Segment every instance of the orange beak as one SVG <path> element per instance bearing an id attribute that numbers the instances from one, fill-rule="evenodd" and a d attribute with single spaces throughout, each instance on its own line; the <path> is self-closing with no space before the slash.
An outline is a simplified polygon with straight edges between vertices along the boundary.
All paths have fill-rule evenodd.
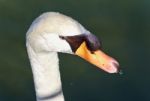
<path id="1" fill-rule="evenodd" d="M 86 60 L 92 64 L 98 67 L 99 68 L 100 68 L 105 71 L 109 73 L 116 73 L 120 72 L 118 70 L 119 64 L 116 60 L 111 57 L 107 55 L 103 52 L 100 50 L 95 51 L 92 53 L 89 51 L 87 47 L 85 42 L 84 41 L 76 51 L 75 54 Z"/>

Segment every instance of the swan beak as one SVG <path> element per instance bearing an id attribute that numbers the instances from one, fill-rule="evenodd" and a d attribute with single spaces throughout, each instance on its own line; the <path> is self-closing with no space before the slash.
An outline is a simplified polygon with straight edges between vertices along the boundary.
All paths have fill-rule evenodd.
<path id="1" fill-rule="evenodd" d="M 92 64 L 98 67 L 99 68 L 100 68 L 105 71 L 109 73 L 117 73 L 119 72 L 118 68 L 119 70 L 119 63 L 114 59 L 106 54 L 100 50 L 97 50 L 91 53 L 89 49 L 88 51 L 88 49 L 85 42 L 84 41 L 76 51 L 75 54 L 86 60 Z"/>

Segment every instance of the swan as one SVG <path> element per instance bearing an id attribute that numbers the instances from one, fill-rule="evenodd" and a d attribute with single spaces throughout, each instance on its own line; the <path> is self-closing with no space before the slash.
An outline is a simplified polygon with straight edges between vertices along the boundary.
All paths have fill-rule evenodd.
<path id="1" fill-rule="evenodd" d="M 36 96 L 37 101 L 64 101 L 64 97 L 63 94 L 61 81 L 59 69 L 59 63 L 58 52 L 72 54 L 80 57 L 109 73 L 115 73 L 119 72 L 119 63 L 113 58 L 105 54 L 101 49 L 101 44 L 97 37 L 87 30 L 78 22 L 72 18 L 70 17 L 57 12 L 47 12 L 42 14 L 34 20 L 26 34 L 26 43 L 27 51 L 29 58 L 33 74 Z"/>

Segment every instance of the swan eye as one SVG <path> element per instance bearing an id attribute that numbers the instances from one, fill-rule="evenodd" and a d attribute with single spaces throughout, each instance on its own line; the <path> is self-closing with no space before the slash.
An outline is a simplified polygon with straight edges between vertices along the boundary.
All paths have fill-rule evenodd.
<path id="1" fill-rule="evenodd" d="M 63 36 L 59 36 L 60 39 L 65 40 L 65 37 Z"/>
<path id="2" fill-rule="evenodd" d="M 63 37 L 62 35 L 61 38 L 65 40 L 69 43 L 69 44 L 73 52 L 75 52 L 77 50 L 84 40 L 84 35 L 81 34 L 81 35 L 67 36 Z"/>

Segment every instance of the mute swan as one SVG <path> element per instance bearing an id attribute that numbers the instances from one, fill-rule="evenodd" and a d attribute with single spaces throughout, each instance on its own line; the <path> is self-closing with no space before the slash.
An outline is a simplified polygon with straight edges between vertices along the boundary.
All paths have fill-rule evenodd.
<path id="1" fill-rule="evenodd" d="M 111 73 L 116 73 L 120 70 L 118 69 L 119 65 L 117 61 L 100 50 L 101 48 L 101 44 L 98 40 L 97 37 L 87 30 L 79 23 L 75 20 L 70 17 L 64 15 L 59 13 L 53 12 L 48 12 L 41 15 L 33 21 L 26 35 L 26 45 L 29 58 L 32 69 L 35 87 L 37 101 L 64 101 L 64 98 L 62 90 L 61 83 L 59 68 L 59 61 L 58 57 L 57 52 L 67 53 L 79 56 L 84 59 L 105 71 Z"/>

